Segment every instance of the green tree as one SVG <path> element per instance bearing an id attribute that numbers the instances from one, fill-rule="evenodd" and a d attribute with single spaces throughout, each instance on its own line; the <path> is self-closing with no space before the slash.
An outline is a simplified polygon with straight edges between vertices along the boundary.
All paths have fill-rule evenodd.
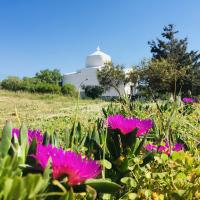
<path id="1" fill-rule="evenodd" d="M 77 96 L 78 92 L 76 89 L 76 87 L 74 85 L 67 83 L 63 85 L 61 89 L 62 94 L 68 96 Z"/>
<path id="2" fill-rule="evenodd" d="M 133 66 L 131 70 L 127 75 L 126 81 L 129 82 L 134 83 L 132 84 L 136 85 L 140 77 L 140 70 L 137 66 Z"/>
<path id="3" fill-rule="evenodd" d="M 94 85 L 86 85 L 88 86 L 83 86 L 83 88 L 85 91 L 86 96 L 91 98 L 94 99 L 100 97 L 104 91 L 103 87 L 102 86 Z"/>
<path id="4" fill-rule="evenodd" d="M 126 83 L 126 79 L 124 69 L 123 71 L 124 67 L 121 65 L 114 65 L 114 64 L 110 62 L 111 63 L 106 63 L 104 67 L 103 67 L 97 71 L 97 77 L 100 84 L 104 89 L 105 91 L 111 89 L 109 88 L 114 88 L 121 97 L 120 89 L 119 91 L 118 87 L 120 84 L 124 84 Z"/>
<path id="5" fill-rule="evenodd" d="M 178 39 L 175 35 L 179 32 L 174 28 L 174 25 L 170 24 L 164 27 L 162 35 L 162 39 L 159 39 L 148 42 L 151 50 L 153 63 L 150 63 L 151 73 L 153 68 L 153 64 L 155 64 L 155 70 L 161 70 L 159 79 L 167 79 L 167 83 L 170 80 L 168 80 L 171 76 L 171 81 L 175 86 L 177 88 L 170 87 L 171 91 L 169 92 L 174 92 L 175 89 L 178 93 L 180 90 L 185 93 L 189 90 L 194 91 L 198 84 L 194 84 L 194 80 L 198 80 L 194 75 L 198 77 L 200 72 L 200 60 L 199 62 L 200 55 L 198 51 L 188 51 L 188 42 L 187 38 L 182 39 Z M 154 82 L 151 78 L 155 79 L 154 78 L 152 73 L 148 78 L 146 78 L 147 82 Z M 163 68 L 158 66 L 158 61 L 160 61 L 162 65 L 164 62 Z M 167 73 L 167 77 L 163 74 L 162 74 L 163 70 Z M 163 88 L 163 92 L 169 90 L 169 88 Z M 155 76 L 159 76 L 158 72 Z M 154 88 L 155 90 L 156 84 Z M 148 72 L 150 71 L 145 71 Z"/>
<path id="6" fill-rule="evenodd" d="M 48 70 L 50 69 L 47 69 L 43 70 L 39 71 L 41 72 L 36 73 L 35 78 L 37 80 L 40 82 L 44 82 L 50 84 L 60 85 L 62 80 L 62 76 L 59 70 L 58 69 Z"/>
<path id="7" fill-rule="evenodd" d="M 166 59 L 159 59 L 161 60 L 154 59 L 156 60 L 145 61 L 147 62 L 143 64 L 142 68 L 138 71 L 139 76 L 143 78 L 140 79 L 146 84 L 154 91 L 160 93 L 172 93 L 176 92 L 177 85 L 176 87 L 177 80 L 178 80 L 185 76 L 187 71 L 187 68 L 182 68 L 179 70 L 173 67 L 173 65 Z"/>

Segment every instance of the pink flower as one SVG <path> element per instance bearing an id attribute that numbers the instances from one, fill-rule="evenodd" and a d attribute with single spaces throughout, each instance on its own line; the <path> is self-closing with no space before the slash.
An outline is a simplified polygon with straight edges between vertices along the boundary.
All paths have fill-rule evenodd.
<path id="1" fill-rule="evenodd" d="M 35 137 L 36 140 L 38 144 L 39 143 L 41 144 L 43 141 L 43 136 L 40 130 L 34 130 L 28 129 L 28 134 L 27 132 L 28 136 L 28 141 L 30 145 L 31 143 Z M 14 138 L 14 134 L 18 139 L 20 134 L 20 129 L 16 128 L 13 128 L 12 131 L 12 135 Z"/>
<path id="2" fill-rule="evenodd" d="M 169 148 L 166 146 L 159 146 L 157 150 L 159 152 L 161 152 L 167 154 L 169 157 L 170 153 Z"/>
<path id="3" fill-rule="evenodd" d="M 15 137 L 19 138 L 20 132 L 21 131 L 17 128 L 13 128 L 12 131 L 12 137 L 17 136 Z"/>
<path id="4" fill-rule="evenodd" d="M 195 101 L 194 98 L 193 98 L 186 97 L 181 100 L 185 103 L 193 103 Z"/>
<path id="5" fill-rule="evenodd" d="M 42 144 L 43 140 L 43 136 L 40 130 L 34 130 L 28 129 L 28 141 L 30 145 L 34 138 L 35 138 L 37 142 L 38 143 Z"/>
<path id="6" fill-rule="evenodd" d="M 149 151 L 156 150 L 157 150 L 157 146 L 150 144 L 148 144 L 144 146 L 145 149 Z"/>
<path id="7" fill-rule="evenodd" d="M 144 148 L 148 151 L 157 150 L 157 152 L 159 152 L 167 154 L 169 157 L 170 153 L 170 148 L 168 142 L 166 142 L 165 145 L 158 146 L 150 144 L 145 145 Z M 171 150 L 173 151 L 177 151 L 177 152 L 182 150 L 184 149 L 184 145 L 179 143 L 176 143 L 172 148 Z"/>
<path id="8" fill-rule="evenodd" d="M 182 150 L 184 147 L 184 145 L 179 143 L 177 143 L 173 146 L 172 150 L 174 151 L 178 151 L 177 152 Z"/>
<path id="9" fill-rule="evenodd" d="M 153 126 L 153 121 L 150 119 L 146 119 L 142 120 L 139 120 L 137 127 L 138 129 L 136 136 L 140 136 L 144 134 L 149 132 L 149 131 Z"/>
<path id="10" fill-rule="evenodd" d="M 85 158 L 81 158 L 83 157 L 79 154 L 72 151 L 65 151 L 60 148 L 60 149 L 50 146 L 52 145 L 44 146 L 38 143 L 35 158 L 36 158 L 43 169 L 45 168 L 47 164 L 49 159 L 51 158 L 52 162 L 52 170 L 53 178 L 58 179 L 64 175 L 68 175 L 68 184 L 72 186 L 80 184 L 84 182 L 85 180 L 96 177 L 101 173 L 101 166 L 95 161 L 91 159 Z"/>
<path id="11" fill-rule="evenodd" d="M 108 116 L 107 120 L 105 122 L 106 125 L 110 128 L 114 130 L 117 129 L 119 129 L 121 133 L 125 135 L 131 132 L 135 129 L 137 129 L 137 133 L 136 136 L 140 136 L 149 132 L 153 125 L 153 121 L 151 119 L 147 119 L 131 118 L 126 118 L 122 115 L 118 114 L 116 115 L 112 115 Z"/>

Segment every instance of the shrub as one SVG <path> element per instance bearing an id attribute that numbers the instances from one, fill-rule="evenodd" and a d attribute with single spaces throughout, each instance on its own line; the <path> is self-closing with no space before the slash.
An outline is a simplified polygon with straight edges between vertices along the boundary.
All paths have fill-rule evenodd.
<path id="1" fill-rule="evenodd" d="M 17 77 L 9 77 L 1 82 L 1 88 L 4 89 L 8 90 L 15 91 L 21 90 L 21 86 L 22 80 Z"/>
<path id="2" fill-rule="evenodd" d="M 60 93 L 61 89 L 62 88 L 58 85 L 51 84 L 45 83 L 41 83 L 43 82 L 39 83 L 36 84 L 34 90 L 35 88 L 35 92 L 42 93 L 50 93 L 55 94 Z"/>
<path id="3" fill-rule="evenodd" d="M 103 87 L 101 86 L 99 86 L 95 85 L 97 86 L 87 85 L 89 86 L 84 86 L 83 89 L 85 90 L 85 94 L 86 96 L 91 98 L 94 99 L 100 97 L 104 91 Z"/>
<path id="4" fill-rule="evenodd" d="M 67 83 L 68 84 L 64 84 L 61 89 L 62 94 L 68 96 L 76 96 L 77 95 L 77 91 L 75 86 L 71 84 Z"/>

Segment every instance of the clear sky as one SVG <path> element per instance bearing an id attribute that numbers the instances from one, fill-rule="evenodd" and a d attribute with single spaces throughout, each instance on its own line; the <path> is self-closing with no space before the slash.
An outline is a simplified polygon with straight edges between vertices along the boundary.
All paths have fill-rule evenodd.
<path id="1" fill-rule="evenodd" d="M 73 71 L 84 67 L 86 56 L 94 51 L 99 44 L 101 50 L 111 55 L 113 62 L 123 64 L 128 67 L 134 64 L 138 64 L 142 58 L 147 58 L 151 56 L 147 42 L 160 36 L 163 26 L 171 23 L 175 24 L 177 28 L 180 32 L 178 37 L 183 37 L 187 36 L 189 40 L 189 49 L 200 50 L 200 0 L 103 0 L 0 0 L 0 78 L 7 75 L 28 76 L 32 76 L 38 71 L 47 68 L 51 69 L 56 68 L 60 69 L 62 73 Z"/>

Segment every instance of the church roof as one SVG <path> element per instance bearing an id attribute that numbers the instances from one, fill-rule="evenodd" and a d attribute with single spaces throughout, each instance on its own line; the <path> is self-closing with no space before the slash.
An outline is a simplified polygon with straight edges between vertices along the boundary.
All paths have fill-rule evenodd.
<path id="1" fill-rule="evenodd" d="M 86 67 L 89 68 L 96 67 L 100 67 L 104 65 L 105 63 L 110 62 L 111 62 L 111 57 L 107 54 L 101 51 L 99 47 L 99 45 L 96 50 L 96 51 L 91 54 L 87 56 L 86 61 Z"/>

